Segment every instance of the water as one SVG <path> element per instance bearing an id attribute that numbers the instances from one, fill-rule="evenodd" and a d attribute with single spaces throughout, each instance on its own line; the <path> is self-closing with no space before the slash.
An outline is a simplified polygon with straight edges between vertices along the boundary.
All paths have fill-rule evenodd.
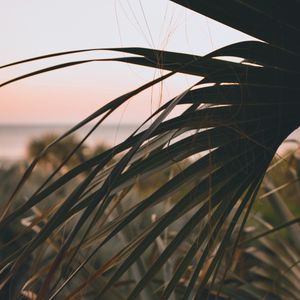
<path id="1" fill-rule="evenodd" d="M 70 125 L 0 125 L 0 161 L 5 162 L 11 162 L 20 160 L 26 157 L 26 149 L 30 141 L 35 138 L 38 138 L 45 134 L 51 133 L 60 135 L 72 127 Z M 120 125 L 119 127 L 116 125 L 103 125 L 91 135 L 86 142 L 87 145 L 92 146 L 102 143 L 109 145 L 114 145 L 122 141 L 136 129 L 136 125 Z M 79 130 L 75 135 L 78 137 L 83 137 L 91 128 L 91 126 L 86 126 Z"/>
<path id="2" fill-rule="evenodd" d="M 27 146 L 32 139 L 40 137 L 47 133 L 52 133 L 60 135 L 70 128 L 71 128 L 71 125 L 17 125 L 0 125 L 0 163 L 9 163 L 20 160 L 26 157 L 26 150 Z M 103 125 L 91 135 L 86 142 L 87 145 L 92 146 L 102 143 L 112 146 L 122 141 L 132 133 L 136 129 L 137 125 L 122 125 L 118 127 L 117 125 Z M 91 128 L 90 126 L 86 126 L 75 133 L 79 137 L 83 137 Z M 278 153 L 282 152 L 292 145 L 294 149 L 297 144 L 285 143 L 280 148 Z M 300 140 L 300 130 L 299 128 L 288 138 L 293 139 Z"/>

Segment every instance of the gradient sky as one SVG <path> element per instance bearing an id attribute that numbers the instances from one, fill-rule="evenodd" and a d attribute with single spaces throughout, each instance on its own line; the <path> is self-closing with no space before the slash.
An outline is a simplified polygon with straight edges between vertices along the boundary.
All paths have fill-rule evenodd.
<path id="1" fill-rule="evenodd" d="M 26 58 L 54 52 L 85 48 L 130 46 L 151 47 L 202 55 L 212 50 L 233 42 L 249 39 L 247 36 L 209 19 L 165 0 L 53 0 L 49 1 L 27 0 L 0 0 L 0 20 L 1 32 L 0 65 Z M 38 76 L 0 88 L 0 123 L 73 123 L 79 121 L 108 101 L 152 79 L 155 74 L 155 70 L 142 67 L 135 67 L 120 63 L 102 62 L 78 66 Z M 109 122 L 133 123 L 142 121 L 146 116 L 163 102 L 193 83 L 196 78 L 179 75 L 165 82 L 163 89 L 159 86 L 131 100 L 129 104 L 113 115 Z M 62 62 L 94 57 L 99 58 L 121 56 L 112 52 L 99 52 L 87 54 L 75 55 L 0 70 L 0 83 L 39 68 Z"/>

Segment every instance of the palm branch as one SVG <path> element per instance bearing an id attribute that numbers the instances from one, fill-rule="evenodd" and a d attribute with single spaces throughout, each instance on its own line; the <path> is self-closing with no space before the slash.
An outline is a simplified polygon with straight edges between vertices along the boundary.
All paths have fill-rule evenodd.
<path id="1" fill-rule="evenodd" d="M 126 53 L 125 57 L 116 58 L 111 60 L 166 70 L 170 72 L 114 100 L 101 108 L 45 148 L 28 168 L 12 196 L 4 205 L 0 226 L 2 230 L 26 217 L 34 207 L 42 205 L 50 195 L 66 185 L 74 189 L 63 199 L 58 199 L 53 208 L 33 217 L 29 226 L 16 239 L 27 233 L 28 238 L 24 244 L 1 261 L 2 287 L 10 283 L 22 269 L 32 254 L 41 256 L 33 271 L 26 273 L 16 292 L 28 295 L 28 290 L 35 294 L 37 299 L 52 299 L 59 297 L 74 299 L 86 291 L 86 295 L 100 299 L 116 297 L 134 299 L 147 290 L 152 292 L 150 299 L 160 298 L 165 299 L 180 294 L 183 299 L 202 299 L 213 285 L 224 255 L 236 248 L 229 243 L 238 221 L 243 227 L 265 173 L 278 147 L 289 134 L 299 126 L 298 99 L 300 92 L 298 85 L 299 77 L 299 39 L 300 23 L 297 14 L 300 4 L 297 0 L 289 0 L 284 3 L 277 1 L 226 1 L 172 0 L 177 3 L 252 36 L 255 40 L 232 44 L 203 56 L 141 48 L 87 49 L 41 56 L 10 64 L 2 67 L 79 52 L 108 50 Z M 199 76 L 199 81 L 176 97 L 168 101 L 130 136 L 118 145 L 80 164 L 58 178 L 57 173 L 91 133 L 99 127 L 105 118 L 133 96 L 177 73 Z M 81 143 L 70 152 L 62 163 L 36 192 L 22 205 L 14 209 L 10 209 L 11 204 L 30 176 L 39 160 L 54 145 L 91 121 L 96 121 L 96 125 Z M 190 157 L 191 163 L 149 195 L 126 203 L 138 177 L 144 180 Z M 156 219 L 130 237 L 126 245 L 114 245 L 117 236 L 133 227 L 137 219 L 148 211 L 162 206 L 164 202 L 176 197 L 168 209 L 159 211 Z M 115 296 L 116 287 L 135 266 L 147 265 L 146 270 L 139 273 L 130 292 L 124 296 L 124 291 Z M 175 266 L 169 281 L 163 284 L 158 279 L 161 270 L 178 252 L 188 239 L 191 241 Z M 6 82 L 2 86 L 46 72 L 81 64 L 102 61 L 94 59 L 69 62 L 32 72 Z M 180 222 L 181 226 L 154 258 L 149 260 L 149 253 L 166 230 Z M 94 261 L 108 247 L 114 251 L 96 267 Z M 182 105 L 189 106 L 181 115 L 169 117 L 174 108 Z M 42 253 L 46 243 L 55 241 L 55 250 Z M 35 226 L 39 226 L 41 230 L 28 236 L 28 231 Z M 227 56 L 239 58 L 239 63 L 226 60 Z M 67 238 L 60 237 L 62 228 L 67 228 Z M 116 208 L 121 202 L 123 209 L 118 214 Z M 80 183 L 71 186 L 76 178 L 80 178 Z M 118 160 L 113 164 L 109 163 L 114 159 Z"/>

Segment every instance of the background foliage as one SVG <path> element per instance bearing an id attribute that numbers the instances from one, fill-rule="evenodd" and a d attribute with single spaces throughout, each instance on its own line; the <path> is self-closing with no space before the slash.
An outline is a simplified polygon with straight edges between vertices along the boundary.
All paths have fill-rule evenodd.
<path id="1" fill-rule="evenodd" d="M 5 230 L 14 224 L 23 223 L 25 227 L 12 236 L 8 246 L 19 241 L 19 246 L 10 252 L 3 250 L 4 256 L 1 262 L 1 287 L 8 290 L 14 285 L 13 297 L 21 294 L 25 297 L 37 299 L 75 299 L 79 297 L 96 299 L 136 299 L 139 295 L 143 299 L 191 299 L 219 298 L 248 299 L 274 299 L 275 295 L 280 299 L 297 299 L 298 257 L 296 230 L 298 221 L 282 200 L 283 192 L 274 190 L 272 176 L 264 181 L 263 188 L 275 199 L 276 213 L 281 215 L 284 223 L 271 225 L 257 217 L 252 220 L 254 231 L 245 227 L 258 195 L 267 198 L 259 188 L 279 145 L 299 124 L 299 36 L 298 0 L 287 0 L 284 5 L 278 1 L 191 1 L 176 0 L 175 2 L 259 39 L 230 45 L 202 57 L 180 53 L 141 48 L 105 49 L 133 55 L 110 60 L 163 69 L 169 72 L 105 105 L 44 148 L 27 168 L 11 196 L 3 205 L 0 229 Z M 177 73 L 184 73 L 199 76 L 199 82 L 165 104 L 134 133 L 117 146 L 84 158 L 79 149 L 87 137 L 115 110 L 132 97 Z M 53 160 L 53 169 L 29 198 L 17 206 L 15 200 L 22 192 L 44 157 Z M 50 156 L 51 150 L 81 127 L 92 121 L 96 123 L 85 139 L 69 148 L 60 160 L 58 155 Z M 239 247 L 244 243 L 242 239 L 262 229 L 270 232 L 293 224 L 287 231 L 288 239 L 284 243 L 264 235 L 251 246 Z M 29 73 L 1 84 L 3 86 L 31 76 L 76 65 L 101 61 L 94 59 L 69 62 Z M 51 57 L 102 49 L 87 49 L 41 56 L 10 64 L 0 68 Z M 187 110 L 174 117 L 168 117 L 174 108 L 186 104 Z M 137 192 L 135 183 L 143 185 L 143 193 Z M 168 180 L 157 180 L 165 170 Z M 230 61 L 227 57 L 239 58 L 239 62 Z M 259 262 L 263 267 L 254 268 Z M 274 286 L 283 275 L 284 279 Z"/>

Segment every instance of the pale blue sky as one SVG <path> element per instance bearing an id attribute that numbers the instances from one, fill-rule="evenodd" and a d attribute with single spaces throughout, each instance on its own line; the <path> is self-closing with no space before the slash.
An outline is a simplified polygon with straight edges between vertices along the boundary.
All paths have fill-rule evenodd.
<path id="1" fill-rule="evenodd" d="M 170 2 L 165 0 L 53 0 L 49 1 L 27 0 L 0 0 L 0 22 L 1 30 L 0 65 L 21 59 L 53 52 L 84 48 L 132 46 L 161 48 L 173 51 L 178 51 L 202 55 L 214 49 L 236 41 L 250 39 L 245 35 Z M 155 70 L 107 62 L 74 67 L 25 80 L 0 89 L 0 123 L 71 123 L 79 121 L 109 100 L 153 78 Z M 161 103 L 159 97 L 160 86 L 152 92 L 143 93 L 111 118 L 109 122 L 120 122 L 127 123 L 140 122 Z M 0 75 L 1 82 L 30 71 L 59 62 L 82 58 L 116 56 L 116 53 L 99 53 L 78 55 L 1 70 Z M 165 84 L 162 102 L 194 82 L 194 78 L 186 76 L 177 76 Z"/>

